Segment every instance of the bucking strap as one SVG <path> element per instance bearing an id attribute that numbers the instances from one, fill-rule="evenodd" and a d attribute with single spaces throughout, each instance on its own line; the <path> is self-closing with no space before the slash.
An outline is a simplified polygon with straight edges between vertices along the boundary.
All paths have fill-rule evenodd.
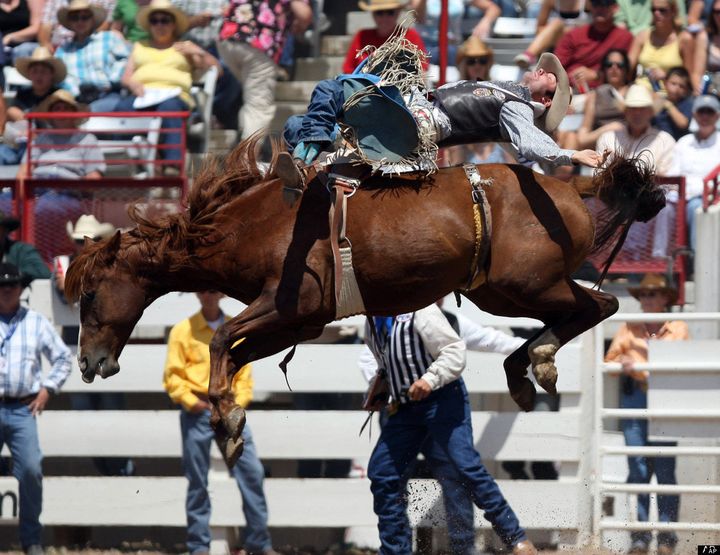
<path id="1" fill-rule="evenodd" d="M 481 265 L 485 260 L 489 251 L 492 232 L 492 220 L 490 208 L 484 188 L 493 184 L 492 179 L 482 179 L 475 164 L 464 164 L 463 169 L 472 188 L 473 212 L 475 228 L 475 247 L 468 280 L 465 291 L 471 290 L 479 286 L 485 278 Z"/>

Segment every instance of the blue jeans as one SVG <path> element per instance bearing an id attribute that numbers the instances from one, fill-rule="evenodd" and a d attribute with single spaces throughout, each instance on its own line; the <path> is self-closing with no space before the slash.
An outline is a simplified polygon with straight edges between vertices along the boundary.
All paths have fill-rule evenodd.
<path id="1" fill-rule="evenodd" d="M 118 108 L 119 106 L 124 99 L 124 97 L 118 92 L 109 92 L 104 94 L 99 98 L 90 103 L 90 111 L 95 113 L 102 112 L 125 111 L 135 111 L 131 108 L 127 110 Z"/>
<path id="2" fill-rule="evenodd" d="M 426 400 L 405 404 L 393 415 L 389 417 L 371 457 L 368 468 L 381 542 L 381 554 L 405 554 L 413 552 L 408 540 L 410 527 L 406 512 L 405 475 L 409 466 L 415 460 L 424 440 L 429 436 L 454 468 L 477 506 L 484 510 L 484 516 L 492 525 L 494 530 L 509 547 L 527 538 L 517 518 L 500 491 L 496 483 L 481 462 L 480 456 L 474 447 L 467 390 L 461 379 L 433 392 Z"/>
<path id="3" fill-rule="evenodd" d="M 326 147 L 335 140 L 337 129 L 337 120 L 342 116 L 345 99 L 342 82 L 334 79 L 327 79 L 319 82 L 313 91 L 307 113 L 302 116 L 293 116 L 289 118 L 284 127 L 283 136 L 290 152 L 301 142 L 315 142 L 320 143 L 322 147 Z"/>
<path id="4" fill-rule="evenodd" d="M 188 105 L 178 97 L 174 97 L 163 101 L 156 105 L 141 109 L 139 111 L 166 112 L 188 111 Z M 161 131 L 159 142 L 159 146 L 170 145 L 180 145 L 182 138 L 181 131 Z M 177 148 L 171 149 L 160 149 L 159 153 L 159 157 L 165 160 L 181 161 L 181 150 Z M 122 98 L 117 105 L 116 111 L 138 111 L 132 106 L 136 98 L 133 94 Z M 162 129 L 180 129 L 182 126 L 182 118 L 162 118 Z"/>
<path id="5" fill-rule="evenodd" d="M 211 506 L 208 491 L 208 473 L 210 461 L 210 447 L 214 437 L 210 424 L 210 411 L 194 414 L 181 410 L 180 418 L 183 446 L 183 469 L 188 482 L 186 509 L 188 527 L 187 534 L 187 547 L 191 554 L 201 551 L 208 551 L 211 539 L 210 524 Z M 246 424 L 242 436 L 244 440 L 244 451 L 232 471 L 242 497 L 246 525 L 244 533 L 244 546 L 247 551 L 260 552 L 270 550 L 272 545 L 267 525 L 268 513 L 263 489 L 264 469 L 258 457 L 250 429 Z"/>
<path id="6" fill-rule="evenodd" d="M 648 484 L 654 472 L 656 476 L 658 484 L 676 484 L 675 470 L 676 462 L 674 457 L 654 457 L 628 456 L 629 473 L 627 483 Z M 648 430 L 647 419 L 623 419 L 621 424 L 626 446 L 675 446 L 675 442 L 653 442 L 648 440 Z M 631 380 L 632 384 L 626 381 L 621 394 L 620 403 L 620 408 L 647 408 L 647 395 L 631 378 L 623 376 L 623 380 Z M 679 509 L 679 495 L 658 495 L 658 503 L 659 521 L 664 522 L 672 522 L 677 521 Z M 649 494 L 638 494 L 638 521 L 645 522 L 649 520 Z M 675 532 L 659 532 L 658 543 L 674 546 L 678 540 Z M 631 534 L 634 542 L 638 541 L 648 544 L 652 536 L 651 531 L 638 531 Z"/>
<path id="7" fill-rule="evenodd" d="M 25 549 L 32 545 L 41 545 L 42 527 L 39 520 L 42 509 L 42 455 L 39 445 L 36 422 L 27 405 L 19 402 L 11 403 L 0 404 L 0 451 L 6 443 L 13 459 L 13 474 L 19 483 L 19 533 L 21 545 Z"/>

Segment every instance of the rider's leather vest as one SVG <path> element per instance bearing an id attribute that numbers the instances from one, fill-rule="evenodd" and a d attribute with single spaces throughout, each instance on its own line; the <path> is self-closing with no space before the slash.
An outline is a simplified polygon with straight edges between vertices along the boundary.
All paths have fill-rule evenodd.
<path id="1" fill-rule="evenodd" d="M 450 135 L 437 142 L 440 147 L 479 142 L 503 140 L 500 130 L 499 118 L 502 105 L 511 101 L 522 102 L 531 106 L 529 89 L 515 82 L 492 82 L 460 81 L 439 87 L 432 94 L 436 104 L 449 116 L 451 127 Z"/>

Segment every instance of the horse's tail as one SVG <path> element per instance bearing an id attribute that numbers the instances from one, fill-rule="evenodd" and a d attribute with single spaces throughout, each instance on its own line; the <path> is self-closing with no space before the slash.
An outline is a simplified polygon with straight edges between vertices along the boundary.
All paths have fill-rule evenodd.
<path id="1" fill-rule="evenodd" d="M 603 266 L 597 285 L 601 285 L 607 274 L 610 266 L 623 246 L 631 224 L 636 221 L 646 222 L 656 216 L 665 205 L 665 195 L 663 189 L 655 183 L 655 173 L 650 164 L 640 157 L 626 157 L 618 155 L 596 174 L 592 181 L 595 194 L 607 207 L 598 217 L 594 242 L 591 253 L 602 252 L 613 239 L 617 240 Z"/>

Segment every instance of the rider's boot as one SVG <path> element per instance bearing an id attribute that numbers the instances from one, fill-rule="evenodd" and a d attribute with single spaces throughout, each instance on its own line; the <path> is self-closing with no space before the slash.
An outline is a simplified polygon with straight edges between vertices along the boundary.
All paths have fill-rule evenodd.
<path id="1" fill-rule="evenodd" d="M 298 166 L 303 162 L 296 160 L 287 152 L 282 152 L 278 154 L 276 162 L 276 173 L 283 183 L 283 196 L 287 202 L 291 205 L 301 197 L 307 181 L 307 168 Z"/>

